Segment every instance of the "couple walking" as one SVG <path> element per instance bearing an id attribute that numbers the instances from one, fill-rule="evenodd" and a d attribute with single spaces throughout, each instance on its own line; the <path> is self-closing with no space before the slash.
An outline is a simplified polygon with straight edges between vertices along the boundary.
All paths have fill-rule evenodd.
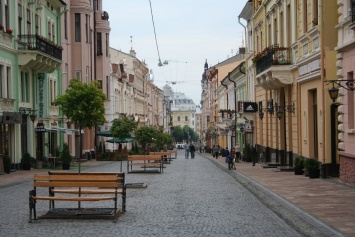
<path id="1" fill-rule="evenodd" d="M 186 143 L 185 146 L 185 159 L 188 159 L 189 157 L 190 152 L 191 154 L 191 159 L 194 159 L 195 155 L 195 147 L 191 142 L 190 144 Z"/>

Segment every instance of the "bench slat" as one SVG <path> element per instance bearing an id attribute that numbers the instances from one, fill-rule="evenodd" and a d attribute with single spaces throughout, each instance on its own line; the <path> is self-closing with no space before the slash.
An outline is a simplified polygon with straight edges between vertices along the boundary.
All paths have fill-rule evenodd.
<path id="1" fill-rule="evenodd" d="M 96 175 L 34 175 L 34 181 L 70 181 L 74 182 L 79 181 L 77 182 L 84 181 L 117 181 L 117 175 L 106 175 L 102 176 Z"/>
<path id="2" fill-rule="evenodd" d="M 121 194 L 123 193 L 123 189 L 86 189 L 81 189 L 80 193 L 83 194 L 113 194 L 118 193 L 116 194 Z M 61 193 L 74 194 L 78 194 L 79 192 L 79 190 L 77 189 L 52 189 L 51 192 L 56 193 Z"/>
<path id="3" fill-rule="evenodd" d="M 35 181 L 34 183 L 34 187 L 88 187 L 107 188 L 115 188 L 119 186 L 118 182 L 111 181 L 109 182 L 96 182 L 92 181 L 88 182 L 70 181 L 51 181 L 47 182 L 41 181 Z"/>
<path id="4" fill-rule="evenodd" d="M 94 201 L 111 200 L 115 200 L 115 197 L 109 197 L 105 196 L 99 197 L 79 197 L 75 196 L 71 197 L 51 196 L 36 196 L 32 198 L 36 200 L 49 200 L 66 201 Z"/>

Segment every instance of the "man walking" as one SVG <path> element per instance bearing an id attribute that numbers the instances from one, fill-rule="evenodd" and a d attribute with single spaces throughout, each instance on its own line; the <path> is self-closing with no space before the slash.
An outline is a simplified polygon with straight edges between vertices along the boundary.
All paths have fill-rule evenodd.
<path id="1" fill-rule="evenodd" d="M 189 157 L 190 149 L 189 148 L 189 144 L 186 142 L 184 149 L 185 149 L 185 159 L 188 159 Z"/>
<path id="2" fill-rule="evenodd" d="M 195 146 L 191 143 L 190 142 L 190 147 L 189 147 L 191 155 L 191 159 L 194 159 L 195 155 Z"/>

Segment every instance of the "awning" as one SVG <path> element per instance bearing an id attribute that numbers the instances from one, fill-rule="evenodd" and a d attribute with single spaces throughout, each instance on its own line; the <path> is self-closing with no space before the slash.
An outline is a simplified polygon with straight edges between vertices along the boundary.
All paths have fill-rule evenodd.
<path id="1" fill-rule="evenodd" d="M 96 133 L 96 135 L 101 136 L 108 137 L 112 137 L 112 134 L 110 130 L 105 130 L 107 131 L 101 131 L 98 133 Z"/>
<path id="2" fill-rule="evenodd" d="M 126 138 L 122 140 L 118 138 L 112 138 L 114 139 L 110 139 L 106 140 L 106 142 L 113 143 L 126 143 L 131 142 L 134 140 L 131 138 Z"/>

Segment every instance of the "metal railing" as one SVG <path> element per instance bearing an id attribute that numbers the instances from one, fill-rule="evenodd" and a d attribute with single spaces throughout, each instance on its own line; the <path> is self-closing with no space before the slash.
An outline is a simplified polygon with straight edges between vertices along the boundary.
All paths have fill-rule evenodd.
<path id="1" fill-rule="evenodd" d="M 276 45 L 269 47 L 253 59 L 253 60 L 256 65 L 256 73 L 260 73 L 270 68 L 271 66 L 276 65 L 291 65 L 291 48 L 280 47 Z"/>
<path id="2" fill-rule="evenodd" d="M 18 50 L 30 50 L 39 51 L 43 53 L 53 57 L 57 59 L 62 60 L 62 47 L 57 45 L 51 41 L 41 36 L 37 35 L 18 35 Z"/>

